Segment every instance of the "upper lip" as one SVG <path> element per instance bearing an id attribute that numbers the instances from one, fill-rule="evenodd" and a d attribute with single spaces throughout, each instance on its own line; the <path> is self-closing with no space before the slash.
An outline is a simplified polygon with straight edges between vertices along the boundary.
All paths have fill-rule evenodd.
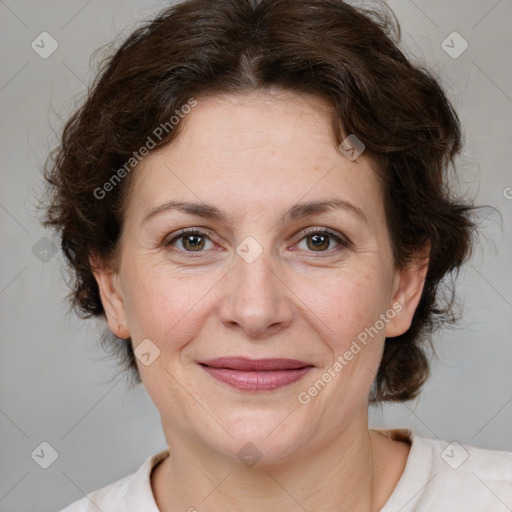
<path id="1" fill-rule="evenodd" d="M 296 369 L 312 366 L 310 363 L 298 360 L 285 358 L 276 358 L 254 359 L 243 357 L 222 357 L 199 362 L 200 364 L 215 368 L 220 368 L 244 371 L 272 371 Z"/>

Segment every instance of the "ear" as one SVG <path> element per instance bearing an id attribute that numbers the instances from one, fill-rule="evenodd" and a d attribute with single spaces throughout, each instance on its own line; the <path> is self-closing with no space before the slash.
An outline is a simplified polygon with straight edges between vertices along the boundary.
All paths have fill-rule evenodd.
<path id="1" fill-rule="evenodd" d="M 93 274 L 97 282 L 103 307 L 105 311 L 108 325 L 110 329 L 117 337 L 125 339 L 131 337 L 127 328 L 126 313 L 124 301 L 119 289 L 118 276 L 118 272 L 112 269 L 96 255 L 92 255 L 89 260 Z"/>
<path id="2" fill-rule="evenodd" d="M 386 337 L 393 337 L 398 336 L 404 333 L 410 328 L 414 314 L 421 298 L 428 269 L 430 248 L 430 242 L 427 242 L 423 247 L 419 249 L 414 257 L 405 268 L 398 270 L 396 274 L 391 308 L 396 311 L 396 315 L 390 320 L 386 327 L 385 332 Z"/>

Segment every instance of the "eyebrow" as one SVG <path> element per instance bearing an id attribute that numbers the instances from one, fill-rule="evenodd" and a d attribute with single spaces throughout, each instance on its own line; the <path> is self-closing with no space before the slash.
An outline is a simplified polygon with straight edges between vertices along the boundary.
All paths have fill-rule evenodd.
<path id="1" fill-rule="evenodd" d="M 289 208 L 282 217 L 282 221 L 287 220 L 295 221 L 306 217 L 328 212 L 337 209 L 341 209 L 353 213 L 368 224 L 368 219 L 363 210 L 348 201 L 338 198 L 319 200 L 298 203 Z M 151 209 L 142 221 L 144 223 L 150 219 L 164 212 L 171 211 L 179 211 L 188 214 L 204 218 L 215 220 L 227 224 L 227 217 L 226 213 L 214 206 L 205 203 L 184 201 L 169 201 L 152 209 Z"/>

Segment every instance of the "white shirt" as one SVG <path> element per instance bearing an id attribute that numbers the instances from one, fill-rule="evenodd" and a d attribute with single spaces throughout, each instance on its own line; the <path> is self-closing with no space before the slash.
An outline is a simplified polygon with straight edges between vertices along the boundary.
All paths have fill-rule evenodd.
<path id="1" fill-rule="evenodd" d="M 396 487 L 381 512 L 512 512 L 512 452 L 489 450 L 420 437 L 408 429 L 378 430 L 396 439 L 405 437 L 410 441 L 411 447 L 405 469 Z M 152 469 L 170 453 L 166 450 L 148 458 L 136 472 L 89 494 L 65 508 L 61 512 L 115 512 L 160 512 L 155 502 L 150 480 Z"/>

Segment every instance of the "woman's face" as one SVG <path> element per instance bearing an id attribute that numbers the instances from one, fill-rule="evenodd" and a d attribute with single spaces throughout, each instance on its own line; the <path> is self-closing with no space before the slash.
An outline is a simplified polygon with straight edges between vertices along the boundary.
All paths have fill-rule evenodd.
<path id="1" fill-rule="evenodd" d="M 260 92 L 242 96 L 197 98 L 197 106 L 182 120 L 184 131 L 169 145 L 148 155 L 137 168 L 126 213 L 118 272 L 96 272 L 110 328 L 119 336 L 132 338 L 144 386 L 159 410 L 169 445 L 179 437 L 233 458 L 249 442 L 269 461 L 314 449 L 349 430 L 366 428 L 368 395 L 378 368 L 386 336 L 395 336 L 407 330 L 422 289 L 424 273 L 412 267 L 400 272 L 394 268 L 381 191 L 376 175 L 364 153 L 352 162 L 334 145 L 329 107 L 318 99 L 281 91 L 279 95 Z M 219 361 L 217 370 L 203 362 L 229 357 L 259 359 L 289 359 L 302 362 L 293 366 L 279 361 L 273 370 L 254 371 L 254 366 L 237 367 L 237 361 Z M 328 201 L 335 206 L 308 208 L 305 204 Z M 194 234 L 177 234 L 185 227 Z"/>

